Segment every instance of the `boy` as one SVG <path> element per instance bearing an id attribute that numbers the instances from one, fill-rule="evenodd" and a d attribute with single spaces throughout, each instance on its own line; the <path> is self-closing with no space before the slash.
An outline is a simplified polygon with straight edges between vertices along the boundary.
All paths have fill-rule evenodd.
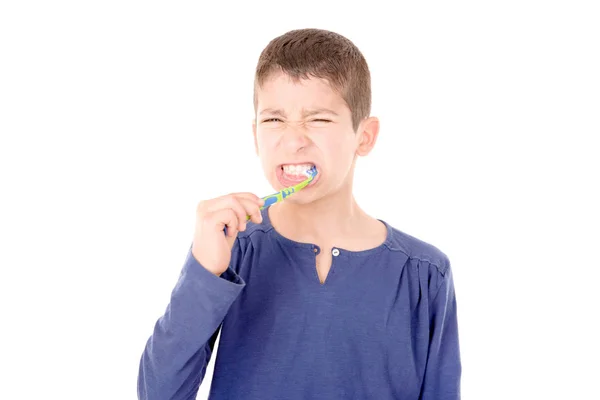
<path id="1" fill-rule="evenodd" d="M 435 247 L 398 230 L 360 209 L 351 192 L 356 157 L 367 155 L 374 146 L 379 132 L 379 121 L 370 115 L 370 73 L 362 54 L 348 39 L 336 33 L 315 29 L 293 30 L 271 41 L 262 52 L 256 69 L 253 130 L 255 147 L 268 181 L 277 191 L 306 179 L 304 171 L 314 165 L 319 173 L 309 186 L 283 201 L 260 211 L 263 201 L 252 193 L 236 193 L 199 203 L 193 242 L 165 314 L 159 319 L 141 357 L 137 393 L 140 399 L 194 399 L 203 379 L 220 329 L 221 334 L 209 399 L 269 400 L 274 399 L 384 399 L 425 400 L 460 399 L 460 363 L 456 302 L 452 274 L 447 256 Z"/>

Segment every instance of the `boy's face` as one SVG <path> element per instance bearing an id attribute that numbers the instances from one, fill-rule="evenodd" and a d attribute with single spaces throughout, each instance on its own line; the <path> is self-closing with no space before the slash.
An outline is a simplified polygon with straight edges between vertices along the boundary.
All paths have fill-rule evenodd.
<path id="1" fill-rule="evenodd" d="M 300 192 L 290 197 L 288 201 L 305 204 L 348 188 L 351 192 L 354 164 L 357 155 L 365 155 L 374 147 L 379 127 L 378 119 L 371 117 L 361 121 L 356 133 L 353 129 L 351 113 L 342 97 L 330 87 L 326 80 L 312 77 L 295 82 L 283 71 L 272 74 L 257 91 L 257 114 L 253 126 L 256 151 L 260 158 L 266 177 L 276 191 L 293 185 L 306 179 L 302 172 L 307 166 L 315 165 L 319 172 L 312 183 Z"/>

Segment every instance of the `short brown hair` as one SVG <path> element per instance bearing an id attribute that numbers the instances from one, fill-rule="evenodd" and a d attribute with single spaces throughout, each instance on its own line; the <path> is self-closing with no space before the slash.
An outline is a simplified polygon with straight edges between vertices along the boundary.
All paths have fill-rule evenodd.
<path id="1" fill-rule="evenodd" d="M 274 71 L 281 70 L 295 80 L 302 78 L 316 77 L 326 79 L 334 90 L 340 94 L 351 111 L 353 128 L 355 132 L 361 120 L 369 116 L 371 107 L 371 82 L 369 69 L 365 58 L 355 45 L 347 38 L 337 33 L 319 29 L 300 29 L 290 31 L 273 39 L 261 53 L 256 69 L 254 87 L 254 108 L 257 113 L 257 91 Z"/>

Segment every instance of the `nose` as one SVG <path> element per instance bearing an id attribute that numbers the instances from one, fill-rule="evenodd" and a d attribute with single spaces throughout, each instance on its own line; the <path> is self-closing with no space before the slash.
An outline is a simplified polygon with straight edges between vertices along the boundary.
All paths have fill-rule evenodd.
<path id="1" fill-rule="evenodd" d="M 301 123 L 288 123 L 281 138 L 281 144 L 287 151 L 292 152 L 296 152 L 303 148 L 307 147 L 310 143 L 310 139 L 306 127 Z"/>

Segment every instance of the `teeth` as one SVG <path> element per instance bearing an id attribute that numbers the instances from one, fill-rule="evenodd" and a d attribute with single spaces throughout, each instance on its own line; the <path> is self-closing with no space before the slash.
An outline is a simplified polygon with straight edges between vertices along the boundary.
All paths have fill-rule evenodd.
<path id="1" fill-rule="evenodd" d="M 313 164 L 301 164 L 299 165 L 285 165 L 284 164 L 283 169 L 286 174 L 293 175 L 306 175 L 306 171 L 313 167 Z"/>

